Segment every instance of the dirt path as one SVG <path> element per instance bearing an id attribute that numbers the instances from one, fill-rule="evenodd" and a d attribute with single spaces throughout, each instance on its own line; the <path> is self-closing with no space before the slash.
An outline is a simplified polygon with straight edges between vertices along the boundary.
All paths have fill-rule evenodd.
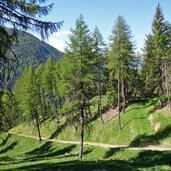
<path id="1" fill-rule="evenodd" d="M 84 142 L 84 145 L 88 145 L 93 146 L 105 148 L 120 148 L 130 150 L 144 150 L 159 151 L 171 151 L 171 148 L 166 148 L 155 146 L 139 147 L 132 147 L 124 145 L 119 145 L 105 144 L 101 143 L 89 142 Z M 80 142 L 78 141 L 73 141 L 63 140 L 51 139 L 43 138 L 42 136 L 42 140 L 49 142 L 54 142 L 66 144 L 80 144 Z M 37 139 L 38 139 L 38 137 L 29 135 L 21 134 L 14 134 L 9 132 L 10 134 L 15 135 L 26 137 Z"/>

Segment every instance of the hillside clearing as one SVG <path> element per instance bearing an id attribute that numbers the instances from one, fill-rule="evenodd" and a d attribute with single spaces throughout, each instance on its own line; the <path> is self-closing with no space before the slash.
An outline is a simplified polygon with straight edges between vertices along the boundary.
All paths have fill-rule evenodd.
<path id="1" fill-rule="evenodd" d="M 164 148 L 171 148 L 171 120 L 170 116 L 164 114 L 165 108 L 162 110 L 154 110 L 158 104 L 158 98 L 152 99 L 146 99 L 139 101 L 134 102 L 126 109 L 126 113 L 121 115 L 122 123 L 122 129 L 119 133 L 117 125 L 117 116 L 108 122 L 104 124 L 101 123 L 100 119 L 95 119 L 90 122 L 90 129 L 86 131 L 85 140 L 87 142 L 96 142 L 106 144 L 118 145 L 129 146 L 143 146 L 156 145 L 160 146 Z M 53 120 L 47 120 L 45 126 L 42 125 L 41 130 L 42 137 L 48 138 L 51 137 L 59 140 L 74 141 L 80 141 L 78 131 L 75 130 L 74 126 L 69 125 L 63 116 L 58 124 Z M 10 130 L 11 133 L 16 134 L 22 134 L 26 135 L 37 136 L 37 133 L 34 129 L 33 125 L 26 124 L 22 124 Z M 155 125 L 160 122 L 160 129 L 156 132 L 153 125 Z M 153 124 L 152 126 L 148 118 L 151 114 L 153 117 Z M 104 113 L 103 116 L 104 118 L 106 113 Z"/>
<path id="2" fill-rule="evenodd" d="M 40 143 L 36 139 L 14 135 L 6 134 L 1 134 L 0 143 L 0 170 L 39 170 L 43 171 L 48 170 L 56 170 L 65 171 L 69 170 L 74 171 L 98 171 L 102 171 L 125 170 L 131 171 L 134 170 L 171 170 L 170 163 L 171 151 L 162 151 L 140 150 L 128 150 L 121 148 L 113 149 L 115 148 L 103 148 L 92 146 L 85 146 L 84 151 L 84 157 L 82 161 L 78 160 L 78 152 L 79 146 L 72 144 L 63 144 L 55 142 L 50 142 L 44 141 Z"/>

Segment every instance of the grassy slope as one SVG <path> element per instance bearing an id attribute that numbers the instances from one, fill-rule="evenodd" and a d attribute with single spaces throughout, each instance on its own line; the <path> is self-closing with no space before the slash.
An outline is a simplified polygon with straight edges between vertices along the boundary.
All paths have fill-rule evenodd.
<path id="1" fill-rule="evenodd" d="M 85 146 L 84 151 L 84 157 L 82 161 L 78 161 L 78 152 L 79 146 L 75 145 L 65 144 L 60 144 L 52 142 L 43 142 L 39 143 L 36 139 L 21 137 L 16 135 L 0 134 L 0 170 L 39 170 L 43 171 L 47 170 L 74 171 L 102 171 L 125 170 L 171 170 L 170 164 L 171 152 L 142 151 L 138 150 L 132 151 L 121 149 L 116 149 L 102 148 L 89 146 Z"/>
<path id="2" fill-rule="evenodd" d="M 114 119 L 103 125 L 98 118 L 90 123 L 91 127 L 90 131 L 86 131 L 85 141 L 90 141 L 95 142 L 108 143 L 116 145 L 128 145 L 130 144 L 136 146 L 141 145 L 160 144 L 162 141 L 162 145 L 165 146 L 171 147 L 171 134 L 170 136 L 171 128 L 171 117 L 167 113 L 166 108 L 159 110 L 155 110 L 158 104 L 158 100 L 156 98 L 152 99 L 147 99 L 139 101 L 133 103 L 126 109 L 126 113 L 121 115 L 122 127 L 122 131 L 119 133 L 118 128 L 117 117 Z M 54 132 L 54 136 L 58 139 L 67 140 L 79 140 L 79 132 L 76 132 L 74 127 L 68 126 L 65 122 L 65 118 L 62 118 L 60 124 L 55 123 L 53 120 L 47 120 L 47 124 L 44 126 L 42 126 L 41 133 L 42 131 L 42 136 L 46 137 L 50 137 Z M 33 127 L 26 125 L 19 125 L 11 130 L 11 132 L 16 133 L 21 133 L 33 135 L 36 135 L 36 131 L 33 131 Z M 154 132 L 154 125 L 159 122 L 160 124 L 160 128 L 158 132 Z M 148 119 L 150 114 L 154 115 L 153 116 L 153 125 L 152 127 Z M 105 99 L 102 103 L 106 103 Z"/>

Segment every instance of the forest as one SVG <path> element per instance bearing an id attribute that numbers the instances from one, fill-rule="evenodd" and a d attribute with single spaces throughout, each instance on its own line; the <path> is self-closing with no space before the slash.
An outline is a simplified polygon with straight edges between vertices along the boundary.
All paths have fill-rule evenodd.
<path id="1" fill-rule="evenodd" d="M 77 137 L 80 145 L 77 150 L 78 154 L 77 158 L 81 159 L 84 158 L 84 147 L 84 141 L 86 136 L 98 137 L 102 133 L 97 131 L 92 133 L 94 121 L 98 120 L 98 127 L 102 127 L 107 129 L 106 115 L 106 111 L 110 110 L 114 112 L 115 128 L 113 131 L 121 135 L 125 127 L 124 117 L 127 117 L 130 106 L 141 103 L 155 104 L 155 110 L 161 110 L 167 108 L 168 116 L 167 120 L 170 120 L 171 110 L 171 23 L 165 20 L 161 6 L 159 3 L 155 10 L 154 17 L 151 26 L 151 32 L 146 34 L 146 39 L 141 53 L 136 53 L 136 47 L 134 37 L 131 29 L 129 25 L 123 17 L 119 15 L 113 25 L 108 44 L 105 44 L 99 27 L 95 27 L 94 31 L 90 30 L 82 14 L 77 19 L 69 37 L 69 41 L 66 48 L 63 56 L 56 60 L 49 55 L 48 59 L 43 63 L 36 66 L 29 65 L 24 70 L 16 79 L 14 85 L 9 88 L 8 85 L 11 79 L 11 75 L 15 75 L 15 68 L 17 68 L 17 56 L 13 55 L 13 59 L 8 59 L 6 64 L 6 57 L 1 54 L 1 71 L 0 76 L 1 80 L 0 87 L 0 133 L 7 132 L 18 126 L 25 125 L 30 126 L 31 132 L 37 137 L 40 142 L 44 141 L 44 129 L 50 121 L 54 122 L 54 133 L 64 121 L 71 133 L 66 134 L 69 138 L 73 131 L 69 128 L 73 127 L 76 131 Z M 8 49 L 10 49 L 11 43 L 15 39 L 15 35 L 10 35 L 9 39 L 7 39 Z M 0 36 L 2 41 L 2 35 L 7 34 L 1 27 Z M 151 109 L 147 116 L 148 117 L 152 113 Z M 111 138 L 115 139 L 114 135 L 110 134 Z M 132 142 L 132 146 L 136 146 L 136 143 Z M 51 131 L 51 139 L 54 138 Z M 162 129 L 158 134 L 161 136 Z M 46 33 L 41 36 L 46 37 Z M 2 52 L 4 47 L 0 47 Z M 170 165 L 170 162 L 164 164 Z M 140 123 L 136 119 L 135 122 Z M 109 144 L 107 140 L 104 142 Z M 124 145 L 124 142 L 119 143 Z M 169 124 L 165 126 L 169 127 Z M 144 125 L 143 129 L 146 129 Z"/>

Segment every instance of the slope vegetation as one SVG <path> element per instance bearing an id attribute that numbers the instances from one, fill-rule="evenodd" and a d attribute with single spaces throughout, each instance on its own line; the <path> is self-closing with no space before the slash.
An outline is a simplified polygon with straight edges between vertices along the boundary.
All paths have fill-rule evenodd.
<path id="1" fill-rule="evenodd" d="M 104 148 L 88 146 L 85 146 L 84 151 L 84 159 L 81 161 L 78 160 L 78 152 L 79 146 L 72 144 L 61 144 L 54 142 L 48 142 L 44 141 L 40 143 L 35 139 L 23 137 L 15 135 L 5 134 L 0 134 L 0 170 L 39 170 L 44 171 L 48 170 L 73 171 L 102 171 L 125 170 L 129 171 L 134 170 L 171 170 L 171 165 L 170 161 L 171 153 L 170 151 L 163 152 L 153 151 L 134 150 L 134 151 L 125 149 L 117 148 Z"/>
<path id="2" fill-rule="evenodd" d="M 138 101 L 134 101 L 126 110 L 125 114 L 121 114 L 122 129 L 119 133 L 118 129 L 117 116 L 112 114 L 112 117 L 108 117 L 108 110 L 104 110 L 103 117 L 105 121 L 105 124 L 102 124 L 96 113 L 93 118 L 87 127 L 85 138 L 85 141 L 118 145 L 135 146 L 133 147 L 154 145 L 171 148 L 171 117 L 167 111 L 167 107 L 163 108 L 164 109 L 157 110 L 158 102 L 158 98 L 153 99 L 146 99 Z M 46 124 L 41 126 L 41 132 L 43 137 L 50 138 L 55 138 L 59 140 L 68 140 L 73 141 L 71 140 L 79 141 L 80 137 L 79 136 L 79 128 L 77 131 L 73 126 L 68 123 L 66 117 L 61 117 L 60 123 L 56 123 L 52 118 L 47 119 Z M 38 136 L 33 124 L 24 124 L 24 123 L 10 130 L 11 133 L 18 134 L 22 134 Z M 117 114 L 116 110 L 112 111 Z M 104 99 L 104 106 L 106 104 Z"/>

